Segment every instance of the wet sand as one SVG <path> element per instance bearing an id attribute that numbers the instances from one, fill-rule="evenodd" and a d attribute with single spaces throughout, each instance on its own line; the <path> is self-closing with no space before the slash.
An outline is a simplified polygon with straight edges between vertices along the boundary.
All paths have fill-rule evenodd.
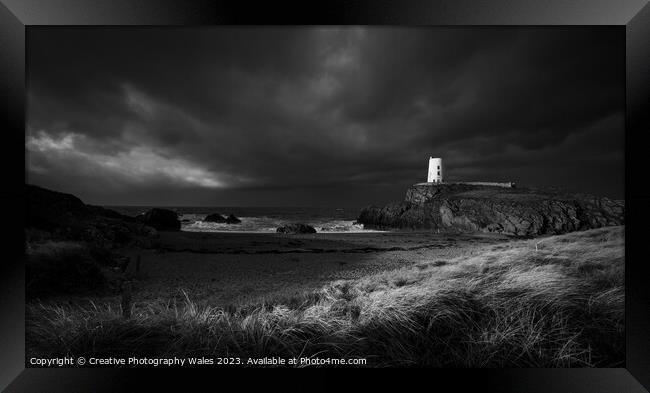
<path id="1" fill-rule="evenodd" d="M 135 276 L 136 301 L 156 302 L 182 301 L 186 294 L 194 301 L 221 307 L 256 302 L 269 297 L 292 296 L 305 291 L 315 290 L 334 280 L 360 278 L 367 275 L 434 260 L 442 261 L 462 255 L 471 255 L 491 245 L 512 240 L 506 236 L 494 234 L 446 235 L 427 232 L 324 233 L 298 235 L 229 233 L 161 232 L 158 248 L 150 250 L 122 250 L 134 260 L 139 254 L 141 262 L 139 274 L 135 275 L 135 263 L 130 264 L 129 273 Z"/>

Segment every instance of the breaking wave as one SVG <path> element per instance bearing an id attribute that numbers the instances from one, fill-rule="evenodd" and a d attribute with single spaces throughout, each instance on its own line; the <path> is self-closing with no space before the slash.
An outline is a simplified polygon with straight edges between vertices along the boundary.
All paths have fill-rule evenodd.
<path id="1" fill-rule="evenodd" d="M 297 221 L 287 219 L 268 217 L 238 217 L 242 222 L 238 224 L 232 224 L 209 222 L 203 222 L 203 216 L 199 217 L 193 214 L 188 214 L 180 216 L 183 231 L 198 232 L 239 232 L 262 233 L 275 233 L 278 227 Z M 363 224 L 357 224 L 352 220 L 324 220 L 320 221 L 304 221 L 303 223 L 313 226 L 318 233 L 352 233 L 379 232 L 375 230 L 364 229 Z"/>

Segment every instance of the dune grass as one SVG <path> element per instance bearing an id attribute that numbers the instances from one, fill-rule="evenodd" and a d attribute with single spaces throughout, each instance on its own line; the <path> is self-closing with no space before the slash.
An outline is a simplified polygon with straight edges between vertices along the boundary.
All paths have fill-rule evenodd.
<path id="1" fill-rule="evenodd" d="M 410 267 L 373 275 L 358 280 L 336 281 L 317 291 L 285 298 L 271 298 L 254 305 L 223 308 L 197 305 L 187 293 L 183 302 L 135 304 L 131 319 L 122 319 L 120 308 L 108 304 L 81 306 L 31 302 L 27 309 L 27 356 L 175 356 L 297 357 L 366 358 L 368 366 L 499 367 L 622 367 L 624 356 L 624 227 L 610 227 L 539 239 L 525 240 L 490 246 L 485 253 L 446 260 L 433 260 Z"/>
<path id="2" fill-rule="evenodd" d="M 27 242 L 26 253 L 26 294 L 28 298 L 54 293 L 65 294 L 96 292 L 105 292 L 109 284 L 102 268 L 110 264 L 111 259 L 110 252 L 102 248 L 81 242 L 46 240 L 42 242 Z"/>

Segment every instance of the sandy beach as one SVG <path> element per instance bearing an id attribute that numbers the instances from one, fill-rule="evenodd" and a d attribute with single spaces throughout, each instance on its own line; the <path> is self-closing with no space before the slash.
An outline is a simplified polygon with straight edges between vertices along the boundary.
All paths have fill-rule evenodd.
<path id="1" fill-rule="evenodd" d="M 183 299 L 186 294 L 195 302 L 217 306 L 239 305 L 258 301 L 267 297 L 292 296 L 308 290 L 313 290 L 333 281 L 343 279 L 354 279 L 376 273 L 438 260 L 442 261 L 462 255 L 471 255 L 481 251 L 485 246 L 512 240 L 509 236 L 494 234 L 456 235 L 452 236 L 422 231 L 418 232 L 391 232 L 291 235 L 269 234 L 174 232 L 160 232 L 157 248 L 149 250 L 127 249 L 120 251 L 134 260 L 140 255 L 140 274 L 135 273 L 135 263 L 130 264 L 127 272 L 134 276 L 136 302 L 165 302 Z"/>

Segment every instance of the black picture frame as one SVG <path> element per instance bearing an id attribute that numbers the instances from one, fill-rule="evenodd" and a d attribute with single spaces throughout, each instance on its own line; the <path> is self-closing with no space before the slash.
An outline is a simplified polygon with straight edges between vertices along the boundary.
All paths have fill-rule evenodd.
<path id="1" fill-rule="evenodd" d="M 289 24 L 472 25 L 492 26 L 497 25 L 615 25 L 626 31 L 626 122 L 625 145 L 626 162 L 625 181 L 626 219 L 626 368 L 614 369 L 499 369 L 485 370 L 425 369 L 426 379 L 437 384 L 450 384 L 456 391 L 472 387 L 490 391 L 517 392 L 643 392 L 650 387 L 650 290 L 646 253 L 650 212 L 650 184 L 645 181 L 645 161 L 650 121 L 650 7 L 647 0 L 533 0 L 476 2 L 469 0 L 425 1 L 347 0 L 313 1 L 296 3 L 194 0 L 94 0 L 0 0 L 0 127 L 2 131 L 3 163 L 0 168 L 3 181 L 0 193 L 4 219 L 2 242 L 4 253 L 0 263 L 0 388 L 9 392 L 134 391 L 138 382 L 146 381 L 148 392 L 156 385 L 169 387 L 180 386 L 187 391 L 204 378 L 221 386 L 220 375 L 232 378 L 232 369 L 187 370 L 117 369 L 47 369 L 25 368 L 24 274 L 23 195 L 25 173 L 18 163 L 24 161 L 26 28 L 38 25 L 157 25 Z M 192 378 L 178 378 L 179 374 L 193 373 Z M 368 375 L 359 377 L 361 383 L 368 380 Z M 294 378 L 283 371 L 284 378 Z M 382 379 L 392 373 L 381 373 Z"/>

